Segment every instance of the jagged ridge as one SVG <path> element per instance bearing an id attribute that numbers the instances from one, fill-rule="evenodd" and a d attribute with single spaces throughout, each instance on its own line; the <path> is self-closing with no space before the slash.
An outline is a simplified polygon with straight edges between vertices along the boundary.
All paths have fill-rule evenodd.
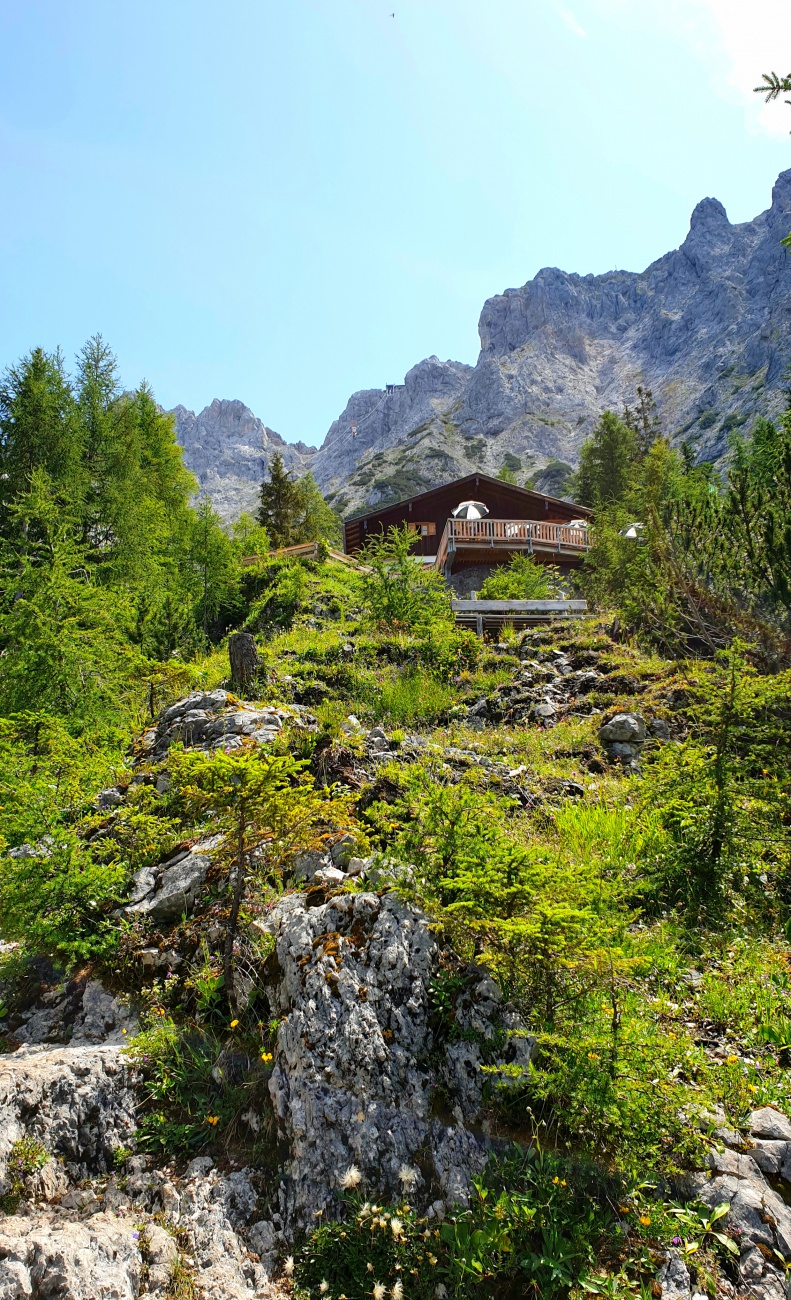
<path id="1" fill-rule="evenodd" d="M 782 404 L 784 372 L 789 360 L 791 260 L 780 242 L 791 226 L 791 170 L 781 173 L 773 189 L 771 208 L 748 223 L 731 225 L 721 202 L 703 198 L 692 214 L 689 233 L 680 248 L 661 257 L 641 273 L 622 271 L 584 276 L 546 267 L 520 289 L 509 289 L 485 302 L 479 324 L 481 350 L 475 367 L 431 357 L 411 368 L 400 387 L 357 391 L 330 428 L 319 451 L 284 443 L 238 402 L 215 402 L 198 417 L 176 408 L 177 428 L 189 462 L 226 516 L 249 495 L 275 445 L 293 469 L 312 469 L 319 484 L 342 512 L 408 495 L 478 468 L 491 473 L 508 464 L 523 480 L 558 462 L 575 465 L 580 447 L 602 410 L 632 400 L 638 383 L 653 389 L 665 430 L 675 441 L 688 440 L 700 459 L 718 459 L 727 448 L 729 435 L 759 413 L 775 414 Z"/>

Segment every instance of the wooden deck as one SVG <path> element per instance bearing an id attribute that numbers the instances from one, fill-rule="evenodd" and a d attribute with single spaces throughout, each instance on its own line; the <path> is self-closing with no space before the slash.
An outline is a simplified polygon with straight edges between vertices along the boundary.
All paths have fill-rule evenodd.
<path id="1" fill-rule="evenodd" d="M 246 568 L 268 560 L 284 558 L 289 559 L 310 558 L 317 559 L 320 552 L 319 542 L 308 542 L 288 547 L 270 551 L 264 554 L 241 557 L 240 564 Z M 370 568 L 362 564 L 353 556 L 338 551 L 332 548 L 327 548 L 327 554 L 329 559 L 366 573 L 370 572 Z"/>
<path id="2" fill-rule="evenodd" d="M 448 519 L 440 541 L 435 563 L 438 570 L 446 574 L 451 572 L 455 557 L 486 563 L 489 558 L 485 553 L 519 553 L 534 554 L 548 561 L 580 561 L 589 548 L 588 529 L 550 522 L 484 518 L 477 520 Z"/>
<path id="3" fill-rule="evenodd" d="M 561 599 L 556 600 L 466 600 L 452 600 L 452 609 L 458 626 L 473 628 L 481 637 L 485 631 L 495 631 L 507 624 L 521 628 L 573 617 L 580 617 L 586 613 L 588 606 L 586 600 Z"/>

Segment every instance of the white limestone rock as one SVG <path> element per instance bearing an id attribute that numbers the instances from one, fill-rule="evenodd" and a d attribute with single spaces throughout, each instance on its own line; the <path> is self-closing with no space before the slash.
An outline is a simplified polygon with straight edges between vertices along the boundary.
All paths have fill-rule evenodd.
<path id="1" fill-rule="evenodd" d="M 177 437 L 184 450 L 185 463 L 198 480 L 201 491 L 211 497 L 213 506 L 225 522 L 233 521 L 244 511 L 256 514 L 260 484 L 267 475 L 272 455 L 279 451 L 288 470 L 296 475 L 305 473 L 310 464 L 314 449 L 300 443 L 289 445 L 259 420 L 241 400 L 215 400 L 198 415 L 179 405 L 173 411 Z"/>
<path id="2" fill-rule="evenodd" d="M 276 940 L 278 979 L 266 991 L 279 1024 L 270 1090 L 281 1137 L 289 1148 L 280 1191 L 280 1209 L 286 1237 L 313 1225 L 319 1211 L 331 1210 L 345 1172 L 353 1165 L 361 1172 L 367 1194 L 389 1198 L 403 1195 L 405 1170 L 417 1199 L 467 1200 L 472 1178 L 484 1164 L 487 1150 L 466 1124 L 477 1119 L 481 1103 L 480 1053 L 477 1045 L 451 1045 L 439 1073 L 430 1060 L 443 1041 L 432 1025 L 432 984 L 438 969 L 439 951 L 427 917 L 392 894 L 339 894 L 323 904 L 309 907 L 305 896 L 290 895 L 269 914 L 268 925 Z M 503 1006 L 498 988 L 489 978 L 479 977 L 459 1004 L 458 1022 L 488 1038 L 496 1032 L 491 1018 L 502 1028 L 522 1028 L 514 1012 Z M 442 1081 L 459 1118 L 450 1128 L 432 1116 L 431 1092 Z M 502 1061 L 516 1057 L 510 1037 Z M 429 1153 L 428 1160 L 415 1160 L 420 1151 Z"/>
<path id="3" fill-rule="evenodd" d="M 138 1243 L 139 1235 L 130 1221 L 121 1223 L 112 1214 L 96 1214 L 86 1222 L 62 1220 L 48 1215 L 10 1216 L 0 1220 L 0 1299 L 5 1300 L 126 1300 L 136 1300 L 139 1294 L 143 1263 Z"/>
<path id="4" fill-rule="evenodd" d="M 26 1047 L 11 1055 L 0 1057 L 0 1176 L 4 1177 L 7 1159 L 14 1143 L 26 1135 L 40 1142 L 53 1158 L 62 1159 L 73 1179 L 112 1169 L 114 1150 L 131 1144 L 136 1128 L 133 1072 L 118 1046 L 83 1046 L 45 1050 Z"/>

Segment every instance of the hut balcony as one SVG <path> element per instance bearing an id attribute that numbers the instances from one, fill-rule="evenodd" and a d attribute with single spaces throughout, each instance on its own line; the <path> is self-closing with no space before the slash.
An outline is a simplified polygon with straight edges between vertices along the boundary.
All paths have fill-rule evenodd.
<path id="1" fill-rule="evenodd" d="M 437 569 L 447 577 L 458 563 L 481 565 L 490 565 L 500 563 L 518 553 L 533 555 L 546 563 L 558 563 L 565 566 L 580 564 L 589 546 L 587 528 L 560 522 L 508 519 L 486 517 L 478 519 L 447 519 L 437 551 L 435 563 Z"/>

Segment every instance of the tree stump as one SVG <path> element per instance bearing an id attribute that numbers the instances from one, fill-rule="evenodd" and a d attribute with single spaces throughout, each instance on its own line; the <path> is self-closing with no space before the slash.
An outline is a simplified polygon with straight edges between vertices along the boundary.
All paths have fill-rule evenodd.
<path id="1" fill-rule="evenodd" d="M 242 632 L 230 636 L 228 645 L 232 685 L 242 688 L 247 687 L 256 675 L 259 665 L 259 661 L 254 636 L 250 633 Z"/>

